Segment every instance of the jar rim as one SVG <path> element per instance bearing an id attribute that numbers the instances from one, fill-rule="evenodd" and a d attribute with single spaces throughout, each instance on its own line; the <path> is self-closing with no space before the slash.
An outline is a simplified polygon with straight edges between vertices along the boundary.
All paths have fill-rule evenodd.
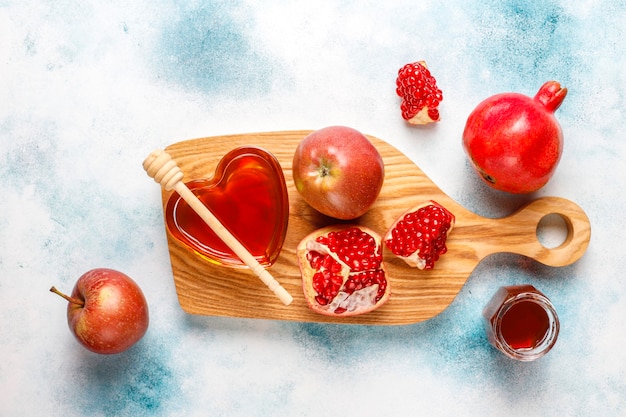
<path id="1" fill-rule="evenodd" d="M 556 342 L 560 327 L 558 316 L 554 307 L 548 298 L 539 292 L 521 292 L 505 300 L 498 310 L 493 319 L 492 324 L 496 343 L 503 353 L 512 358 L 523 361 L 531 361 L 540 358 L 550 351 Z M 521 302 L 533 302 L 542 307 L 548 318 L 548 328 L 543 336 L 536 346 L 529 348 L 516 349 L 510 346 L 503 335 L 502 328 L 502 320 L 507 313 L 512 307 Z"/>

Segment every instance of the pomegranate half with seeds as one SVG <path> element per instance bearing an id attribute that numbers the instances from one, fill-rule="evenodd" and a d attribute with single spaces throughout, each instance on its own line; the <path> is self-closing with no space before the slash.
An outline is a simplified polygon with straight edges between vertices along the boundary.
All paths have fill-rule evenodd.
<path id="1" fill-rule="evenodd" d="M 390 288 L 382 257 L 381 237 L 367 227 L 342 225 L 322 228 L 305 237 L 297 247 L 297 254 L 301 272 L 304 294 L 310 308 L 319 313 L 331 316 L 339 315 L 350 316 L 366 313 L 378 308 L 387 301 L 390 295 Z"/>
<path id="2" fill-rule="evenodd" d="M 385 236 L 385 243 L 394 255 L 401 257 L 408 265 L 422 269 L 432 269 L 439 257 L 447 252 L 446 240 L 455 223 L 454 215 L 435 201 L 428 201 L 408 210 L 395 221 Z"/>

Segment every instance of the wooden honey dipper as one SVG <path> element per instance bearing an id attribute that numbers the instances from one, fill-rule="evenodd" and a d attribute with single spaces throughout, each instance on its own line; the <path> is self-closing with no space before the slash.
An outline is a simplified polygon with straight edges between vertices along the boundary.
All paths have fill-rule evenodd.
<path id="1" fill-rule="evenodd" d="M 280 284 L 215 216 L 193 193 L 182 181 L 184 176 L 177 164 L 165 150 L 155 150 L 143 161 L 143 167 L 147 174 L 163 187 L 167 191 L 175 190 L 229 248 L 250 268 L 285 305 L 289 305 L 294 299 Z"/>

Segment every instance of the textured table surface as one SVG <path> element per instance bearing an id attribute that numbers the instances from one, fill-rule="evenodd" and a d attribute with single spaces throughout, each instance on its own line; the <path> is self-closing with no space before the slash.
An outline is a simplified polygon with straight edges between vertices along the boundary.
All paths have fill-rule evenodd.
<path id="1" fill-rule="evenodd" d="M 0 2 L 0 172 L 3 178 L 0 216 L 0 416 L 294 416 L 341 415 L 622 416 L 626 407 L 626 288 L 622 226 L 624 222 L 626 163 L 626 42 L 623 36 L 626 8 L 622 1 L 397 1 L 379 5 L 368 2 L 304 2 L 209 1 L 181 2 L 11 1 Z M 249 132 L 309 129 L 344 124 L 387 141 L 407 155 L 449 196 L 478 215 L 505 217 L 527 201 L 544 195 L 570 198 L 585 210 L 592 224 L 591 244 L 583 258 L 571 266 L 553 269 L 517 255 L 498 254 L 481 262 L 450 307 L 430 321 L 404 326 L 359 326 L 191 316 L 180 309 L 171 273 L 158 185 L 147 177 L 140 164 L 150 151 L 184 139 Z M 564 131 L 566 149 L 551 183 L 533 195 L 513 196 L 490 190 L 472 173 L 460 143 L 466 117 L 477 103 L 491 94 L 512 90 L 532 96 L 545 80 L 559 80 L 570 92 L 557 114 Z M 52 284 L 68 292 L 82 273 L 98 266 L 125 271 L 142 286 L 150 307 L 151 321 L 147 335 L 130 350 L 115 356 L 98 356 L 79 347 L 66 327 L 65 302 L 47 291 Z M 547 356 L 533 363 L 514 363 L 489 346 L 481 322 L 481 309 L 500 285 L 531 283 L 551 298 L 562 320 L 559 341 Z M 424 128 L 411 127 L 401 120 L 394 76 L 404 63 L 426 59 L 444 94 L 440 124 Z M 560 233 L 547 230 L 547 240 Z"/>

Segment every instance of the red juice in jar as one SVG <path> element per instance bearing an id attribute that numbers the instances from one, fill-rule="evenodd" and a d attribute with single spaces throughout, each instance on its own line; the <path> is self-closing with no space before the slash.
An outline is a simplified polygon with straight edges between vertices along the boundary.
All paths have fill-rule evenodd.
<path id="1" fill-rule="evenodd" d="M 557 339 L 559 330 L 559 320 L 553 305 L 547 297 L 531 285 L 502 286 L 494 295 L 483 311 L 483 316 L 489 341 L 492 345 L 511 358 L 523 361 L 531 361 L 539 358 L 546 354 L 554 345 Z"/>

